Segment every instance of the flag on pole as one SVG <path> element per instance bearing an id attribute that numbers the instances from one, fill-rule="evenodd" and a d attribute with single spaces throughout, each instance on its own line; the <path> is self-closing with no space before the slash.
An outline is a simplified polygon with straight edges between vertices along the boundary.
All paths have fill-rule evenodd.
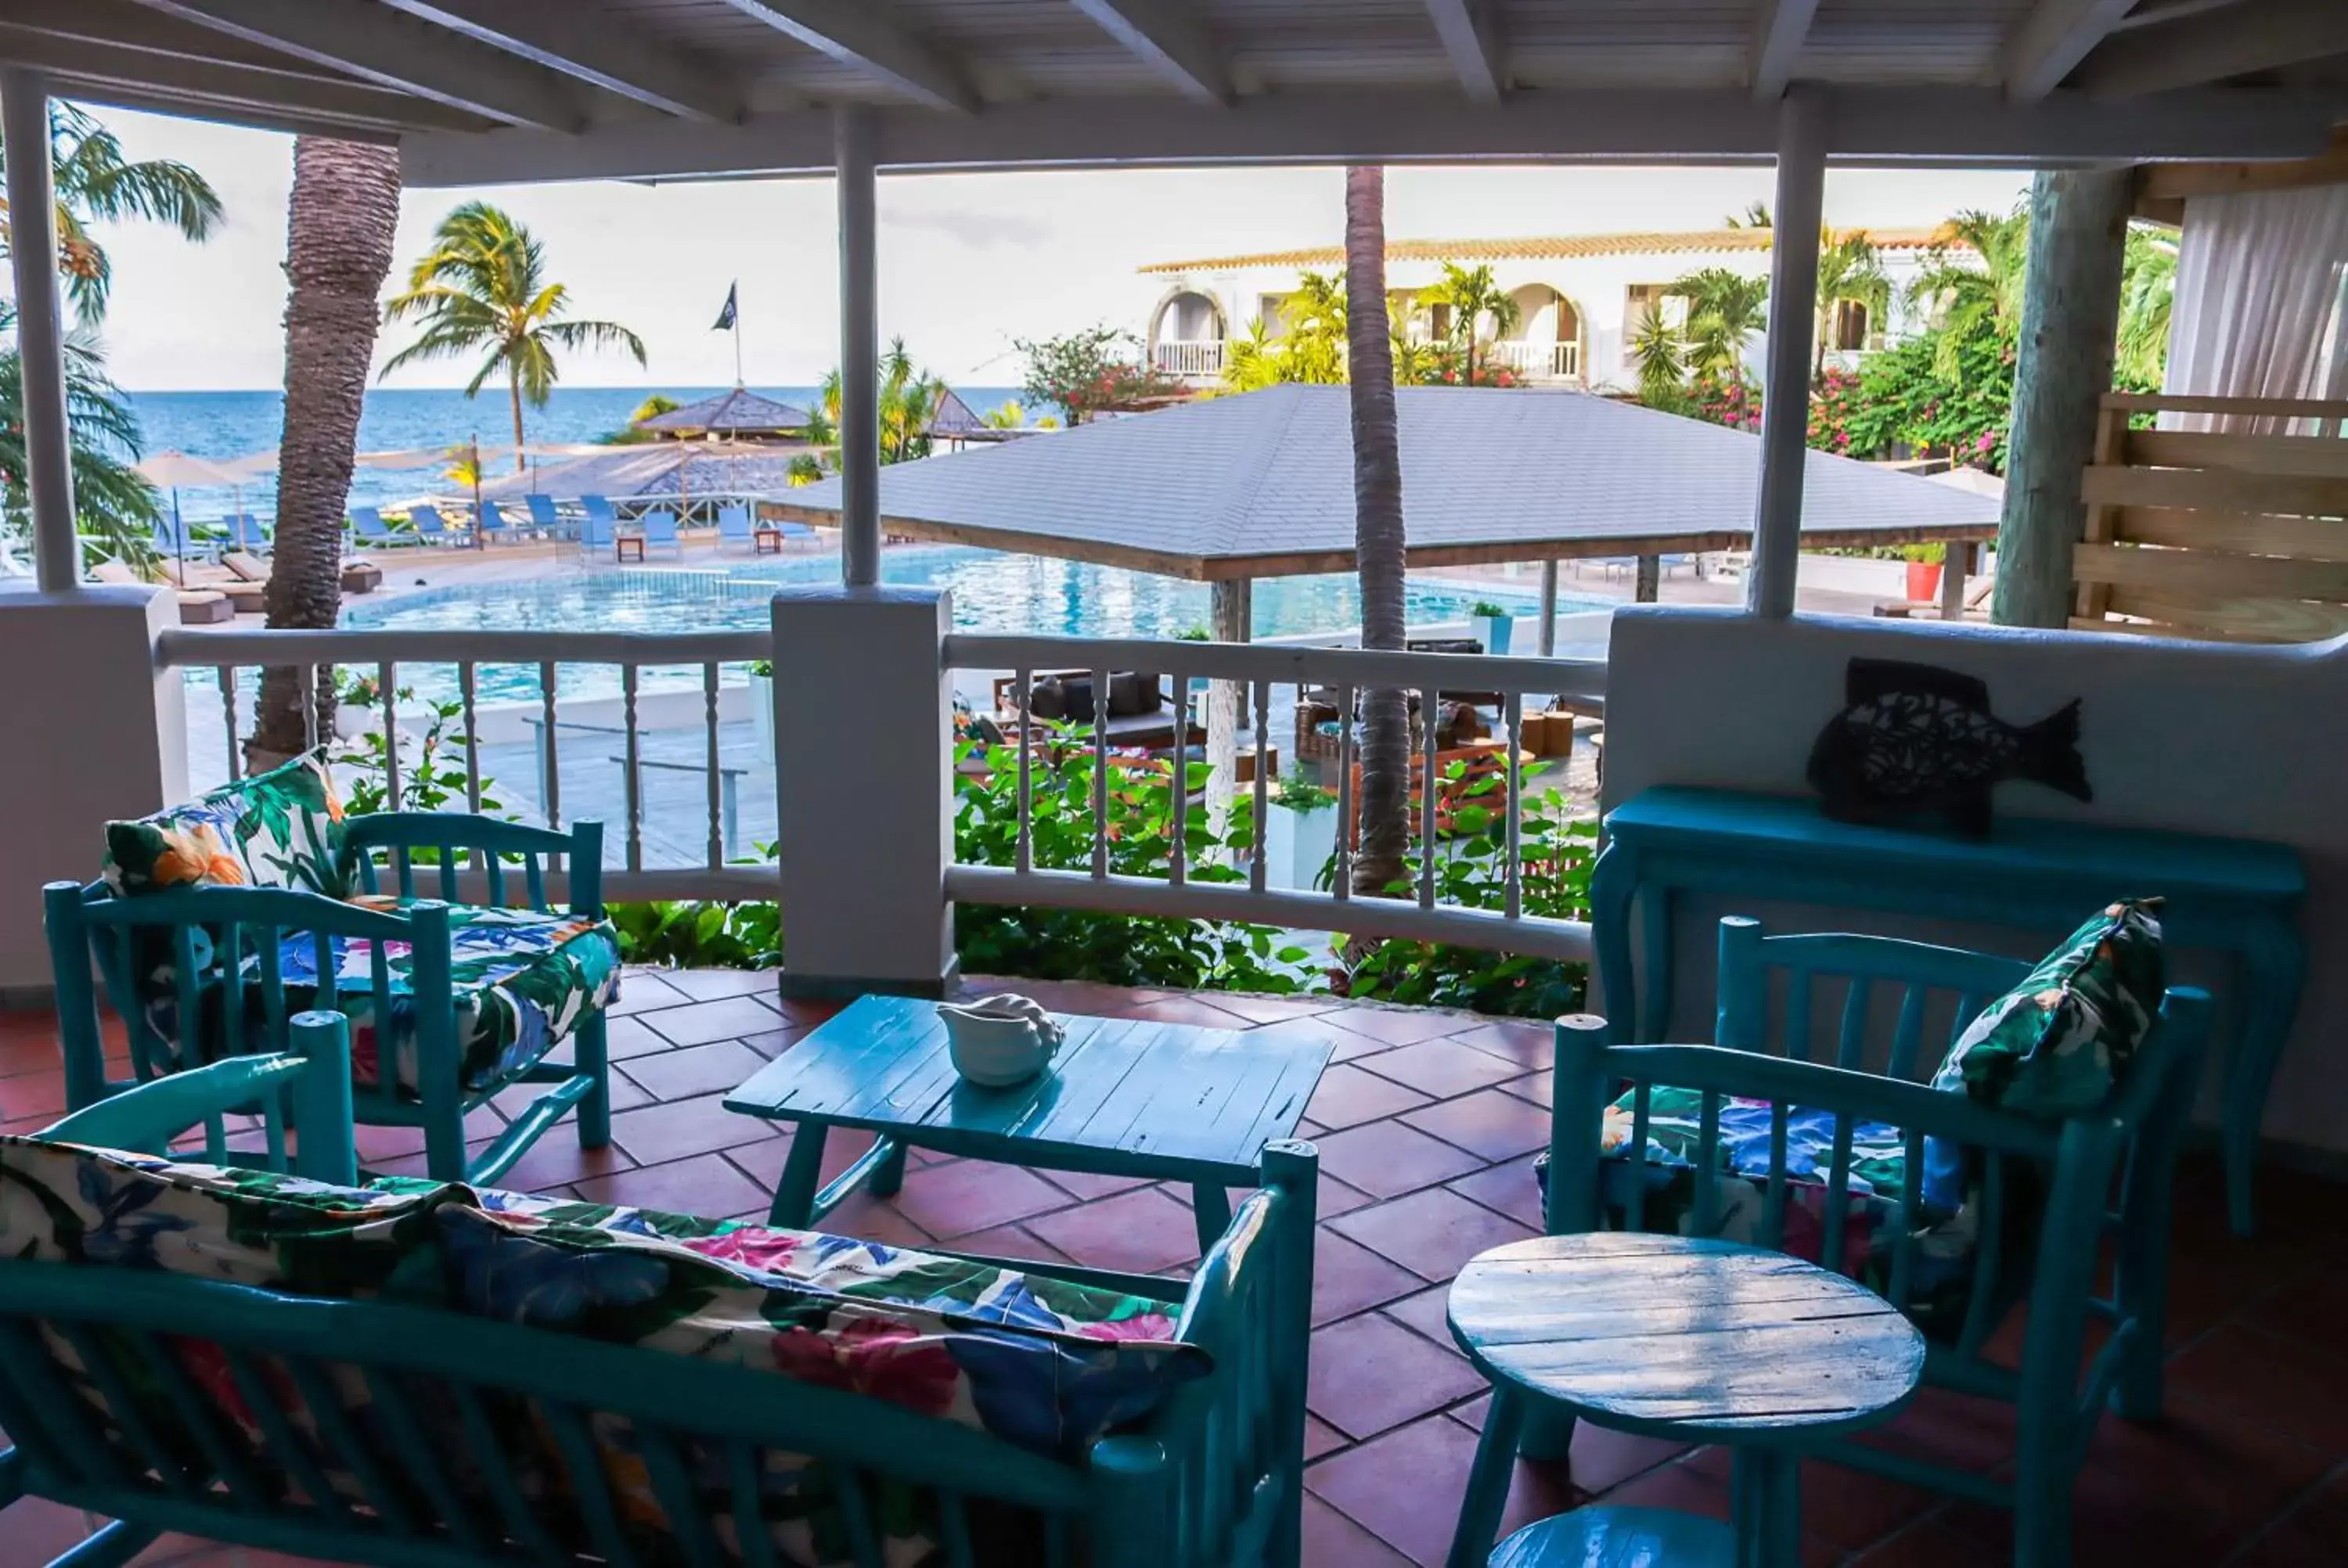
<path id="1" fill-rule="evenodd" d="M 726 299 L 711 330 L 729 330 L 736 325 L 738 283 L 730 284 Z"/>

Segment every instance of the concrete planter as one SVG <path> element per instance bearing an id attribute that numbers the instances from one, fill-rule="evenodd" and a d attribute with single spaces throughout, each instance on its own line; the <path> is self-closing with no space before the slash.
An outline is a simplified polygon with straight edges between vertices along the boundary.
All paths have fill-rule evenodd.
<path id="1" fill-rule="evenodd" d="M 1473 633 L 1490 655 L 1505 655 L 1509 652 L 1512 638 L 1513 617 L 1509 615 L 1492 616 L 1477 615 L 1470 618 Z"/>

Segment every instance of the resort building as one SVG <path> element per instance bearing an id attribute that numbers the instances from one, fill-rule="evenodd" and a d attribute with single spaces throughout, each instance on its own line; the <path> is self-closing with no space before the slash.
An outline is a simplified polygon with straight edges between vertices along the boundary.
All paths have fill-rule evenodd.
<path id="1" fill-rule="evenodd" d="M 1489 337 L 1498 364 L 1526 382 L 1627 391 L 1637 380 L 1633 346 L 1641 323 L 1658 309 L 1674 325 L 1684 316 L 1685 302 L 1669 292 L 1675 281 L 1701 269 L 1718 268 L 1765 280 L 1770 271 L 1771 228 L 1725 227 L 1689 231 L 1641 231 L 1457 240 L 1390 239 L 1386 253 L 1388 294 L 1407 312 L 1413 335 L 1424 341 L 1446 341 L 1454 330 L 1447 307 L 1421 300 L 1447 266 L 1488 266 L 1516 310 L 1498 332 L 1488 315 L 1478 322 L 1478 336 Z M 1139 271 L 1164 285 L 1145 323 L 1146 347 L 1153 367 L 1190 385 L 1210 384 L 1221 375 L 1230 344 L 1258 327 L 1275 341 L 1287 331 L 1286 308 L 1304 273 L 1341 273 L 1345 261 L 1340 244 L 1292 250 L 1154 262 Z M 1910 286 L 1935 253 L 1970 259 L 1972 251 L 1942 231 L 1911 229 L 1865 231 L 1889 282 L 1890 310 L 1881 320 L 1855 300 L 1838 302 L 1831 322 L 1825 363 L 1847 367 L 1918 325 L 1925 304 L 1909 301 Z M 1757 332 L 1748 346 L 1748 368 L 1765 364 L 1766 344 Z"/>

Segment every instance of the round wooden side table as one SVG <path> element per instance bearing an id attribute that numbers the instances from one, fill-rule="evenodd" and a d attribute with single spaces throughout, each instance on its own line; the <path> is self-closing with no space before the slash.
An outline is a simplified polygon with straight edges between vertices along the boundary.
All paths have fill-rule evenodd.
<path id="1" fill-rule="evenodd" d="M 1809 1441 L 1886 1421 L 1914 1396 L 1925 1358 L 1922 1336 L 1882 1298 L 1855 1282 L 1781 1253 L 1710 1240 L 1625 1232 L 1533 1238 L 1478 1255 L 1455 1278 L 1447 1303 L 1454 1339 L 1495 1389 L 1449 1554 L 1448 1568 L 1527 1568 L 1587 1562 L 1591 1541 L 1604 1537 L 1613 1553 L 1598 1560 L 1667 1563 L 1673 1568 L 1794 1568 L 1800 1559 L 1799 1453 Z M 1653 1510 L 1589 1508 L 1538 1522 L 1494 1550 L 1525 1411 L 1531 1401 L 1618 1430 L 1733 1450 L 1733 1526 L 1673 1515 L 1661 1527 Z"/>

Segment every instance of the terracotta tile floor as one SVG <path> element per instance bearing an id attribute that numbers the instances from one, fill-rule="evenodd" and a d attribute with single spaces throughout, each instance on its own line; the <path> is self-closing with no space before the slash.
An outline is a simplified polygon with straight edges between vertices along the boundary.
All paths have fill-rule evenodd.
<path id="1" fill-rule="evenodd" d="M 1484 1411 L 1483 1384 L 1447 1342 L 1442 1286 L 1465 1258 L 1529 1232 L 1539 1217 L 1524 1152 L 1543 1139 L 1549 1040 L 1544 1029 L 1437 1012 L 1020 982 L 1063 1009 L 1333 1033 L 1344 1045 L 1304 1127 L 1324 1153 L 1307 1470 L 1306 1556 L 1313 1568 L 1439 1563 Z M 2271 1176 L 2260 1236 L 2240 1242 L 2225 1234 L 2212 1170 L 2198 1157 L 2179 1187 L 2169 1420 L 2152 1430 L 2106 1420 L 2080 1485 L 2080 1568 L 2340 1568 L 2348 1563 L 2348 1189 Z M 831 1009 L 777 1001 L 770 976 L 709 971 L 630 975 L 614 1031 L 614 1147 L 588 1155 L 559 1127 L 520 1164 L 510 1185 L 725 1215 L 759 1214 L 788 1148 L 788 1134 L 720 1108 L 722 1091 L 817 1024 Z M 831 1216 L 831 1228 L 897 1242 L 1151 1271 L 1186 1266 L 1197 1255 L 1183 1194 L 1142 1184 L 1038 1173 L 916 1155 L 901 1196 L 886 1204 L 860 1195 Z M 2003 1561 L 2005 1535 L 1998 1514 L 1849 1471 L 1812 1466 L 1805 1487 L 1809 1561 L 1869 1568 L 1972 1568 Z M 1721 1456 L 1583 1425 L 1568 1466 L 1518 1468 L 1509 1526 L 1596 1498 L 1725 1513 L 1727 1469 Z M 1929 1394 L 1879 1438 L 1885 1444 L 1985 1471 L 2010 1461 L 2011 1427 L 1996 1406 Z M 41 1126 L 63 1101 L 54 1040 L 44 1015 L 0 1017 L 0 1128 Z M 42 1563 L 83 1534 L 81 1516 L 30 1501 L 6 1511 L 0 1568 Z M 180 1568 L 287 1568 L 283 1557 L 171 1537 L 139 1560 Z M 381 1171 L 420 1169 L 415 1139 L 375 1133 L 368 1158 Z M 836 1137 L 827 1153 L 835 1170 L 860 1152 L 857 1139 Z"/>

